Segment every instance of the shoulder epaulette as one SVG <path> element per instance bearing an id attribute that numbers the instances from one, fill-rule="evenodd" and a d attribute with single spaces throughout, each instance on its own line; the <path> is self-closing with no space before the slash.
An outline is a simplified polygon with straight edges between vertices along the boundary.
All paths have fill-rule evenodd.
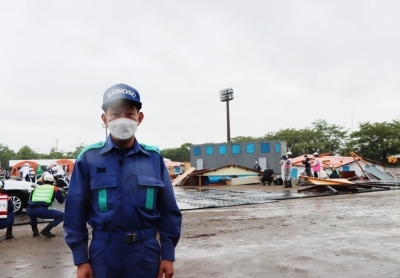
<path id="1" fill-rule="evenodd" d="M 142 143 L 139 145 L 148 151 L 154 151 L 160 154 L 160 150 L 157 146 L 153 146 L 147 145 L 143 143 Z"/>
<path id="2" fill-rule="evenodd" d="M 79 155 L 78 154 L 77 160 L 79 160 L 85 152 L 91 149 L 95 149 L 102 148 L 105 144 L 105 142 L 97 142 L 99 143 L 92 144 L 84 148 Z"/>

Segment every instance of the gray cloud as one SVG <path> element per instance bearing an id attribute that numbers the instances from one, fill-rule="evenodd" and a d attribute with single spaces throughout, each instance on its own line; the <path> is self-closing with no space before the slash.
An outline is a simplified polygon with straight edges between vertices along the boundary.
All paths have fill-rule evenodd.
<path id="1" fill-rule="evenodd" d="M 196 143 L 225 140 L 225 105 L 219 102 L 218 91 L 226 87 L 234 87 L 235 99 L 231 104 L 231 120 L 232 136 L 243 135 L 257 136 L 281 128 L 306 126 L 319 117 L 334 123 L 356 127 L 358 120 L 384 121 L 399 117 L 397 98 L 399 90 L 399 57 L 400 39 L 397 34 L 400 21 L 397 15 L 400 5 L 397 1 L 114 1 L 83 2 L 79 1 L 2 1 L 0 5 L 0 23 L 2 27 L 2 43 L 0 47 L 0 87 L 2 108 L 0 112 L 2 136 L 1 142 L 16 150 L 24 144 L 47 151 L 55 145 L 55 138 L 60 140 L 59 146 L 66 150 L 73 149 L 76 143 L 84 142 L 88 144 L 105 139 L 100 119 L 102 94 L 110 85 L 122 82 L 132 85 L 141 92 L 145 120 L 137 132 L 140 141 L 165 147 L 177 146 L 184 142 Z"/>

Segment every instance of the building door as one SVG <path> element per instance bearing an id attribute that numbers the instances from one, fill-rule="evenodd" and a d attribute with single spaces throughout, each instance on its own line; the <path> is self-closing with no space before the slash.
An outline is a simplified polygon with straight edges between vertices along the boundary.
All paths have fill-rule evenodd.
<path id="1" fill-rule="evenodd" d="M 260 166 L 262 170 L 262 171 L 266 169 L 267 167 L 267 158 L 265 157 L 261 157 L 263 158 L 259 158 L 258 161 Z"/>
<path id="2" fill-rule="evenodd" d="M 196 162 L 196 169 L 198 170 L 202 170 L 203 168 L 203 159 L 197 159 Z"/>

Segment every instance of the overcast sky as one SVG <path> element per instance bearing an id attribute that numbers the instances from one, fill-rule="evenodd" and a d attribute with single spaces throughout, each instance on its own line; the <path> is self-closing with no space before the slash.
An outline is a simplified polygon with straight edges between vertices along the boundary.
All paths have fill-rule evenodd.
<path id="1" fill-rule="evenodd" d="M 0 141 L 16 151 L 25 144 L 41 152 L 47 152 L 58 143 L 59 150 L 74 150 L 77 143 L 89 144 L 104 140 L 105 132 L 100 120 L 102 96 L 107 88 L 118 83 L 126 83 L 136 88 L 141 95 L 145 117 L 137 132 L 138 141 L 163 148 L 179 146 L 183 143 L 226 142 L 226 119 L 225 104 L 219 101 L 219 90 L 229 87 L 234 89 L 235 98 L 231 103 L 231 136 L 258 136 L 283 128 L 308 126 L 316 119 L 325 119 L 329 122 L 356 129 L 359 121 L 385 121 L 399 118 L 400 36 L 399 1 L 268 1 L 220 0 L 140 1 L 20 1 L 0 1 L 0 94 L 1 98 L 0 121 L 1 136 Z"/>

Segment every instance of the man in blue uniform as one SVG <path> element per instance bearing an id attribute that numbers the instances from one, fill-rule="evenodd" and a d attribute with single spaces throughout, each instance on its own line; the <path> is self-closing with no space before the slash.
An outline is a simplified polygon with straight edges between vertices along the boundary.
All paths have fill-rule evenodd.
<path id="1" fill-rule="evenodd" d="M 2 229 L 6 228 L 6 239 L 10 239 L 14 238 L 14 237 L 12 233 L 12 229 L 14 222 L 14 205 L 11 199 L 7 196 L 7 217 L 5 218 L 1 218 L 0 221 L 0 229 Z M 4 185 L 4 183 L 1 179 L 0 182 L 0 194 L 7 194 L 3 191 Z"/>
<path id="2" fill-rule="evenodd" d="M 55 227 L 63 221 L 64 213 L 58 210 L 50 209 L 50 207 L 54 202 L 55 198 L 61 204 L 65 201 L 64 195 L 60 189 L 54 185 L 54 178 L 50 173 L 46 173 L 43 178 L 44 184 L 36 187 L 32 192 L 29 199 L 27 213 L 30 218 L 31 225 L 33 234 L 35 237 L 39 236 L 39 232 L 37 226 L 37 218 L 48 219 L 53 219 L 40 233 L 45 236 L 49 238 L 55 237 L 55 234 L 51 233 L 51 229 Z"/>
<path id="3" fill-rule="evenodd" d="M 70 183 L 64 218 L 65 239 L 72 251 L 74 263 L 77 267 L 77 278 L 104 278 L 108 277 L 133 278 L 149 278 L 164 277 L 168 278 L 173 276 L 173 262 L 175 258 L 175 249 L 180 237 L 182 217 L 176 202 L 168 171 L 165 166 L 164 161 L 157 148 L 138 143 L 135 133 L 144 116 L 140 110 L 142 106 L 137 90 L 125 84 L 116 84 L 105 91 L 103 98 L 103 108 L 102 121 L 109 127 L 110 133 L 106 141 L 89 146 L 79 155 L 76 161 Z M 87 223 L 93 228 L 90 246 L 88 251 L 88 234 Z M 159 232 L 159 241 L 155 238 Z"/>

